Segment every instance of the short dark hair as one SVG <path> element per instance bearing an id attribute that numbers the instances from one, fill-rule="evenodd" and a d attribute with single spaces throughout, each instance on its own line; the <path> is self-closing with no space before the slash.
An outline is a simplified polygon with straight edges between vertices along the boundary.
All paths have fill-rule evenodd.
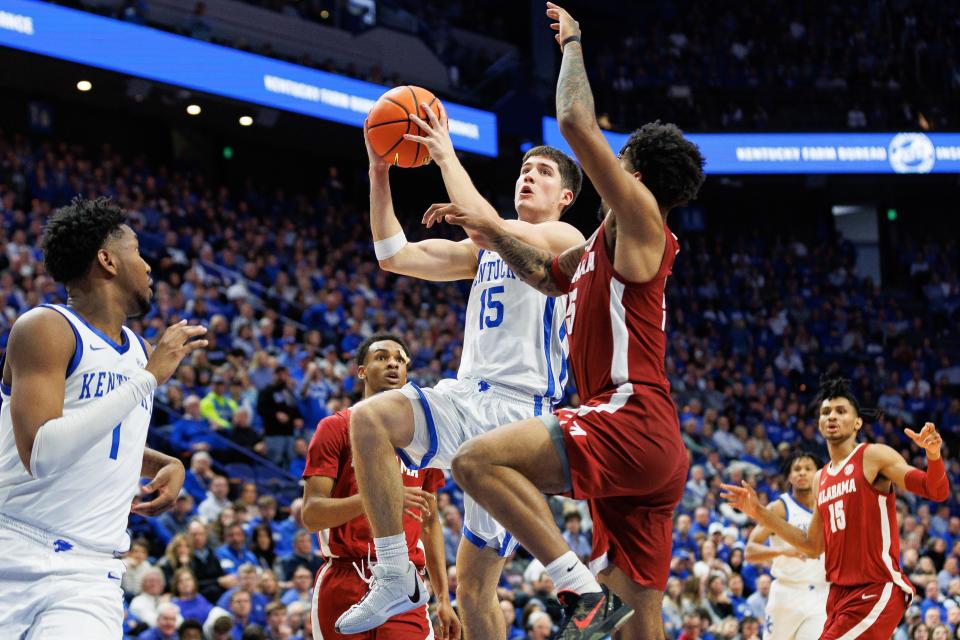
<path id="1" fill-rule="evenodd" d="M 192 619 L 187 619 L 182 622 L 178 629 L 178 633 L 181 634 L 188 630 L 197 630 L 202 633 L 203 629 L 202 625 L 199 621 Z"/>
<path id="2" fill-rule="evenodd" d="M 676 125 L 657 121 L 646 124 L 632 133 L 620 151 L 620 156 L 626 159 L 633 170 L 640 172 L 642 181 L 655 197 L 659 206 L 668 210 L 695 199 L 705 178 L 703 169 L 704 159 L 696 145 L 685 138 L 682 132 Z"/>
<path id="3" fill-rule="evenodd" d="M 873 422 L 882 418 L 882 413 L 879 409 L 861 407 L 859 402 L 850 388 L 850 380 L 840 377 L 829 377 L 825 376 L 821 378 L 819 391 L 815 399 L 814 404 L 818 411 L 824 401 L 842 398 L 847 399 L 854 409 L 858 417 L 863 418 L 865 422 Z"/>
<path id="4" fill-rule="evenodd" d="M 379 341 L 388 340 L 396 342 L 409 357 L 409 350 L 402 338 L 394 334 L 384 333 L 379 333 L 371 336 L 362 342 L 357 349 L 355 358 L 357 366 L 364 366 L 367 354 L 371 345 Z"/>
<path id="5" fill-rule="evenodd" d="M 781 468 L 781 472 L 784 477 L 789 476 L 793 466 L 798 461 L 804 459 L 808 459 L 812 461 L 815 467 L 819 469 L 822 463 L 817 456 L 807 451 L 799 450 L 794 452 L 786 459 Z"/>
<path id="6" fill-rule="evenodd" d="M 529 158 L 536 156 L 546 158 L 555 162 L 558 166 L 561 179 L 561 187 L 572 191 L 573 197 L 569 205 L 564 208 L 564 212 L 574 204 L 581 190 L 583 178 L 582 168 L 570 156 L 555 147 L 545 145 L 541 145 L 532 148 L 525 153 L 521 166 L 527 162 Z"/>
<path id="7" fill-rule="evenodd" d="M 105 196 L 92 200 L 77 196 L 68 205 L 57 210 L 48 221 L 41 240 L 46 270 L 57 282 L 68 284 L 86 275 L 89 271 L 98 252 L 109 237 L 119 235 L 127 217 L 125 211 Z"/>

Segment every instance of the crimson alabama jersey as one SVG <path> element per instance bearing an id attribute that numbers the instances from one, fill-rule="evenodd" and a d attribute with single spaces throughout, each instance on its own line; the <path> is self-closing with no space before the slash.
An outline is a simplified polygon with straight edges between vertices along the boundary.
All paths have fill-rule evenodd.
<path id="1" fill-rule="evenodd" d="M 895 492 L 881 493 L 868 482 L 863 471 L 864 453 L 869 445 L 861 442 L 845 460 L 836 465 L 830 464 L 824 467 L 820 474 L 817 499 L 817 506 L 824 527 L 826 575 L 828 582 L 845 587 L 874 583 L 892 582 L 907 593 L 914 595 L 913 587 L 899 566 L 900 548 L 896 516 Z"/>
<path id="2" fill-rule="evenodd" d="M 333 478 L 335 482 L 331 494 L 331 498 L 346 498 L 358 493 L 351 452 L 349 434 L 349 408 L 323 419 L 318 425 L 309 445 L 306 466 L 302 477 L 322 476 Z M 369 552 L 372 559 L 376 558 L 370 526 L 365 514 L 330 530 L 328 542 L 322 547 L 326 557 L 367 558 Z M 407 469 L 397 458 L 397 470 L 402 476 L 404 486 L 417 487 L 433 494 L 446 483 L 442 471 L 434 469 L 416 471 Z M 404 512 L 404 529 L 410 558 L 419 569 L 425 566 L 425 555 L 420 544 L 421 523 Z"/>
<path id="3" fill-rule="evenodd" d="M 571 280 L 566 319 L 566 326 L 570 344 L 570 363 L 582 402 L 627 385 L 640 385 L 656 387 L 669 393 L 669 383 L 666 377 L 664 363 L 666 344 L 666 313 L 665 286 L 679 249 L 679 242 L 664 223 L 666 242 L 660 267 L 654 278 L 645 283 L 632 283 L 618 274 L 613 267 L 613 256 L 608 257 L 602 224 L 592 237 Z"/>

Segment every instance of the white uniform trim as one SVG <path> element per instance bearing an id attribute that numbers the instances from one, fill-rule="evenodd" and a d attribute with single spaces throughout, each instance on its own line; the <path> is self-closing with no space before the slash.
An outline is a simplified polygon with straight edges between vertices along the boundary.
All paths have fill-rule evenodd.
<path id="1" fill-rule="evenodd" d="M 882 544 L 881 557 L 885 566 L 891 577 L 892 582 L 909 595 L 914 596 L 914 591 L 905 582 L 901 574 L 894 569 L 890 552 L 891 542 L 891 535 L 889 521 L 886 510 L 886 496 L 881 495 L 877 498 L 880 511 L 880 526 L 882 538 Z"/>
<path id="2" fill-rule="evenodd" d="M 619 386 L 628 381 L 628 353 L 629 337 L 625 320 L 625 309 L 622 301 L 625 285 L 611 277 L 610 286 L 610 315 L 612 334 L 612 350 L 613 354 L 610 373 L 612 383 Z"/>
<path id="3" fill-rule="evenodd" d="M 332 565 L 332 560 L 328 560 L 326 564 L 321 568 L 318 574 L 313 592 L 311 607 L 311 624 L 313 631 L 314 640 L 323 640 L 323 636 L 321 630 L 318 618 L 318 605 L 321 582 L 325 574 Z"/>
<path id="4" fill-rule="evenodd" d="M 593 406 L 581 406 L 576 411 L 576 415 L 585 415 L 594 412 L 600 412 L 613 413 L 625 405 L 633 394 L 633 387 L 631 383 L 628 383 L 620 385 L 607 403 Z"/>
<path id="5" fill-rule="evenodd" d="M 853 640 L 859 637 L 873 625 L 883 612 L 891 596 L 893 588 L 893 583 L 886 583 L 876 603 L 867 616 L 837 640 Z"/>
<path id="6" fill-rule="evenodd" d="M 845 466 L 852 457 L 861 447 L 865 446 L 866 443 L 859 443 L 844 460 L 837 464 L 835 468 L 833 464 L 829 462 L 825 469 L 830 476 L 836 476 Z"/>

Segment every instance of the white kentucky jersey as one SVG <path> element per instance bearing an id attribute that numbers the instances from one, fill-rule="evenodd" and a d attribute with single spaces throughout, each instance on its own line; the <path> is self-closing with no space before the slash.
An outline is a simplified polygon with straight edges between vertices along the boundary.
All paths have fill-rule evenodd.
<path id="1" fill-rule="evenodd" d="M 520 280 L 496 252 L 480 250 L 476 275 L 472 283 L 467 308 L 462 355 L 458 378 L 474 378 L 510 388 L 522 394 L 533 396 L 537 411 L 545 413 L 562 399 L 567 377 L 567 344 L 565 323 L 566 297 L 548 297 Z"/>
<path id="2" fill-rule="evenodd" d="M 795 558 L 783 556 L 777 556 L 772 560 L 771 571 L 774 578 L 787 582 L 800 583 L 812 585 L 819 585 L 826 584 L 825 563 L 823 553 L 817 558 Z M 777 498 L 784 504 L 786 512 L 786 521 L 791 525 L 801 529 L 806 533 L 813 517 L 813 513 L 797 501 L 787 492 Z M 770 541 L 772 548 L 793 548 L 789 544 L 773 534 Z"/>
<path id="3" fill-rule="evenodd" d="M 0 514 L 61 536 L 69 544 L 106 552 L 123 552 L 129 548 L 129 536 L 126 531 L 132 500 L 137 495 L 144 449 L 153 407 L 152 397 L 139 404 L 95 446 L 86 451 L 64 469 L 43 478 L 34 478 L 23 466 L 14 441 L 10 402 L 11 388 L 1 384 L 2 404 L 0 411 Z M 140 338 L 126 326 L 122 328 L 123 340 L 119 345 L 66 306 L 41 305 L 59 312 L 70 323 L 76 339 L 75 352 L 66 371 L 63 415 L 67 416 L 111 392 L 137 371 L 145 367 L 147 360 L 146 347 Z"/>

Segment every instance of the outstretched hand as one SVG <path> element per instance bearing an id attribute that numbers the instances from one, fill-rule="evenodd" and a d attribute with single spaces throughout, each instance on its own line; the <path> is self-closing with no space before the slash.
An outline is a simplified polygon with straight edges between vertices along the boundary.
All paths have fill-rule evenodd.
<path id="1" fill-rule="evenodd" d="M 722 484 L 723 493 L 721 493 L 721 498 L 727 501 L 731 506 L 740 511 L 752 519 L 756 520 L 762 508 L 755 490 L 744 480 L 741 486 Z"/>
<path id="2" fill-rule="evenodd" d="M 572 36 L 580 36 L 581 33 L 578 22 L 563 8 L 551 2 L 546 2 L 547 9 L 546 13 L 547 17 L 557 22 L 551 23 L 550 28 L 558 32 L 554 37 L 562 49 L 564 39 Z"/>
<path id="3" fill-rule="evenodd" d="M 942 438 L 938 433 L 934 424 L 928 421 L 918 434 L 909 428 L 905 429 L 906 434 L 913 442 L 926 451 L 927 458 L 931 460 L 938 460 L 941 456 Z"/>

